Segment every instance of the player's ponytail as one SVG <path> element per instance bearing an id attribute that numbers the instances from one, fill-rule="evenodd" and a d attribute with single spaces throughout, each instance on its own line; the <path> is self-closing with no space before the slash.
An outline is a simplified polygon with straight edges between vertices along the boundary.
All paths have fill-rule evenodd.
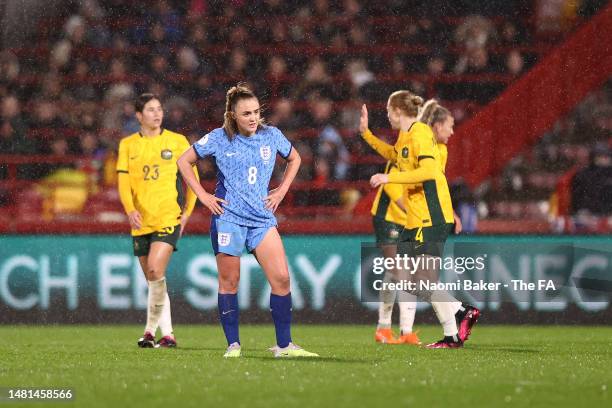
<path id="1" fill-rule="evenodd" d="M 226 106 L 224 116 L 224 123 L 223 128 L 230 139 L 231 140 L 238 132 L 237 123 L 233 116 L 235 107 L 239 100 L 243 99 L 258 98 L 245 82 L 240 82 L 235 86 L 231 87 L 226 94 Z"/>
<path id="2" fill-rule="evenodd" d="M 419 112 L 419 108 L 423 105 L 424 101 L 422 97 L 416 95 L 409 91 L 405 90 L 400 90 L 392 93 L 389 98 L 389 104 L 391 107 L 400 109 L 400 111 L 409 117 L 414 117 L 416 118 Z"/>
<path id="3" fill-rule="evenodd" d="M 428 125 L 431 127 L 437 123 L 443 123 L 451 114 L 449 110 L 440 105 L 436 99 L 429 99 L 423 106 L 423 108 L 418 118 L 419 121 Z"/>

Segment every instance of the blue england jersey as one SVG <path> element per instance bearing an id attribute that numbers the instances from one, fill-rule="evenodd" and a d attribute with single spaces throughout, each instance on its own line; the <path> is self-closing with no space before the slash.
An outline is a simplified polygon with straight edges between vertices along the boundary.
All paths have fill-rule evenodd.
<path id="1" fill-rule="evenodd" d="M 268 194 L 268 188 L 274 167 L 277 152 L 284 158 L 288 157 L 292 148 L 291 144 L 278 128 L 271 126 L 261 126 L 254 135 L 248 137 L 238 134 L 230 141 L 223 128 L 214 129 L 193 145 L 194 150 L 199 157 L 214 156 L 218 170 L 215 196 L 225 199 L 228 203 L 223 205 L 224 213 L 218 218 L 243 226 L 255 227 L 276 226 L 277 222 L 271 210 L 266 208 L 264 200 Z"/>

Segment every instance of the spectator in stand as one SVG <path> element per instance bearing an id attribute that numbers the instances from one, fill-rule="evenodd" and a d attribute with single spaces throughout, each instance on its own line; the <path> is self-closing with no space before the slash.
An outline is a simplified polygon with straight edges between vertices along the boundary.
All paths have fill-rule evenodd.
<path id="1" fill-rule="evenodd" d="M 519 51 L 515 49 L 510 51 L 506 56 L 505 61 L 505 72 L 513 76 L 517 77 L 523 74 L 525 63 L 523 57 Z"/>
<path id="2" fill-rule="evenodd" d="M 303 125 L 298 114 L 294 110 L 294 102 L 291 98 L 282 97 L 274 101 L 272 105 L 272 112 L 267 118 L 268 123 L 274 126 L 285 130 L 287 138 L 293 143 L 295 148 L 299 151 L 302 158 L 302 163 L 297 175 L 297 179 L 302 181 L 307 180 L 313 180 L 313 159 L 312 148 L 306 139 L 300 139 L 296 131 L 300 129 Z M 281 180 L 283 167 L 278 165 L 272 178 Z M 304 198 L 301 203 L 308 202 Z"/>
<path id="3" fill-rule="evenodd" d="M 187 44 L 200 52 L 205 52 L 206 47 L 210 46 L 207 30 L 205 25 L 201 23 L 197 23 L 199 24 L 192 26 L 188 37 L 186 41 Z"/>
<path id="4" fill-rule="evenodd" d="M 480 74 L 490 72 L 491 68 L 488 52 L 484 47 L 477 47 L 466 50 L 468 51 L 460 57 L 454 69 L 455 74 Z"/>
<path id="5" fill-rule="evenodd" d="M 609 147 L 604 144 L 598 144 L 592 149 L 590 163 L 588 167 L 576 173 L 572 182 L 572 213 L 576 215 L 586 214 L 585 215 L 607 216 L 612 215 L 612 156 Z"/>
<path id="6" fill-rule="evenodd" d="M 70 152 L 70 146 L 67 138 L 61 135 L 59 135 L 52 138 L 48 143 L 48 149 L 47 147 L 43 153 L 60 158 L 67 156 Z M 70 168 L 74 168 L 74 165 L 63 163 L 37 163 L 32 167 L 31 172 L 32 178 L 41 178 L 52 174 L 61 169 Z"/>
<path id="7" fill-rule="evenodd" d="M 96 90 L 90 81 L 90 67 L 87 61 L 82 59 L 75 61 L 68 89 L 75 98 L 79 100 L 96 100 L 98 97 Z"/>
<path id="8" fill-rule="evenodd" d="M 335 30 L 334 18 L 335 16 L 335 11 L 331 9 L 328 0 L 316 0 L 311 3 L 310 15 L 311 13 L 311 18 L 318 22 L 314 28 L 314 34 L 320 44 L 329 44 Z"/>
<path id="9" fill-rule="evenodd" d="M 234 77 L 243 79 L 246 77 L 248 61 L 248 57 L 244 49 L 240 48 L 234 48 L 229 56 L 227 67 L 226 75 Z"/>
<path id="10" fill-rule="evenodd" d="M 184 133 L 186 124 L 191 123 L 190 115 L 191 109 L 191 104 L 186 98 L 180 97 L 171 97 L 165 104 L 165 109 L 167 113 L 167 117 L 165 119 L 164 127 L 172 131 Z"/>
<path id="11" fill-rule="evenodd" d="M 94 47 L 107 46 L 110 36 L 104 26 L 96 24 L 96 28 L 92 29 L 81 15 L 75 14 L 68 19 L 64 26 L 64 37 L 55 43 L 51 52 L 50 67 L 51 72 L 59 72 L 66 73 L 71 70 L 71 65 L 74 60 L 82 55 L 87 56 L 88 54 L 84 52 L 89 47 Z"/>
<path id="12" fill-rule="evenodd" d="M 313 92 L 317 92 L 321 95 L 329 96 L 332 92 L 332 78 L 327 69 L 325 62 L 320 57 L 315 57 L 309 60 L 308 65 L 304 73 L 304 78 L 298 85 L 293 96 L 297 99 L 304 100 L 306 96 L 312 94 Z"/>
<path id="13" fill-rule="evenodd" d="M 490 42 L 496 40 L 497 34 L 495 27 L 491 20 L 483 16 L 477 15 L 473 15 L 465 18 L 462 24 L 458 26 L 455 32 L 455 42 L 469 50 L 486 47 Z"/>
<path id="14" fill-rule="evenodd" d="M 500 43 L 503 45 L 508 45 L 515 46 L 519 45 L 524 42 L 524 37 L 521 30 L 518 27 L 515 22 L 509 21 L 505 21 L 502 26 L 500 33 Z"/>
<path id="15" fill-rule="evenodd" d="M 145 18 L 149 21 L 155 21 L 159 23 L 163 31 L 164 42 L 168 44 L 174 44 L 180 40 L 182 36 L 181 21 L 181 16 L 170 4 L 167 0 L 157 0 L 157 1 L 152 9 L 154 11 Z"/>
<path id="16" fill-rule="evenodd" d="M 503 83 L 493 82 L 483 82 L 476 85 L 470 81 L 460 82 L 460 83 L 445 85 L 441 85 L 437 88 L 446 89 L 446 91 L 440 91 L 445 99 L 470 99 L 478 102 L 484 104 L 491 100 L 504 87 Z M 468 48 L 465 54 L 460 57 L 456 65 L 454 70 L 456 74 L 464 74 L 476 76 L 492 72 L 493 68 L 490 62 L 488 52 L 484 47 Z"/>
<path id="17" fill-rule="evenodd" d="M 100 108 L 97 102 L 89 101 L 81 101 L 77 99 L 67 102 L 70 103 L 71 109 L 63 109 L 63 117 L 66 122 L 66 128 L 75 130 L 79 129 L 92 131 L 96 131 L 99 126 L 97 115 L 100 109 Z"/>
<path id="18" fill-rule="evenodd" d="M 35 150 L 30 141 L 26 139 L 22 132 L 17 131 L 13 126 L 12 123 L 4 118 L 0 118 L 0 154 L 12 154 L 16 153 L 19 154 L 30 153 Z"/>
<path id="19" fill-rule="evenodd" d="M 167 57 L 161 54 L 156 54 L 151 57 L 150 68 L 148 71 L 148 73 L 152 80 L 158 82 L 166 82 L 169 72 L 169 65 Z"/>
<path id="20" fill-rule="evenodd" d="M 368 69 L 366 61 L 362 59 L 354 59 L 347 62 L 345 70 L 346 74 L 350 80 L 352 86 L 351 93 L 353 95 L 358 95 L 362 87 L 372 84 L 375 78 L 373 73 Z"/>
<path id="21" fill-rule="evenodd" d="M 33 140 L 29 139 L 26 134 L 27 130 L 27 126 L 22 114 L 19 100 L 13 95 L 7 95 L 0 101 L 0 138 L 3 142 L 0 142 L 0 152 L 5 153 L 19 153 L 23 154 L 34 153 L 36 150 L 36 146 Z"/>
<path id="22" fill-rule="evenodd" d="M 359 17 L 359 16 L 363 16 L 364 13 L 361 5 L 359 1 L 355 0 L 344 0 L 342 3 L 342 10 L 339 16 L 340 20 L 349 21 Z"/>
<path id="23" fill-rule="evenodd" d="M 267 35 L 268 36 L 269 42 L 272 46 L 277 45 L 285 45 L 288 41 L 288 37 L 287 26 L 284 22 L 280 20 L 272 21 Z"/>
<path id="24" fill-rule="evenodd" d="M 327 162 L 328 170 L 322 173 L 329 174 L 330 179 L 339 180 L 343 180 L 347 178 L 350 165 L 350 155 L 345 145 L 339 132 L 333 124 L 332 115 L 332 111 L 333 105 L 331 100 L 323 97 L 315 97 L 309 102 L 312 119 L 311 125 L 319 130 L 316 152 L 317 157 L 315 167 L 325 167 L 324 162 Z"/>
<path id="25" fill-rule="evenodd" d="M 260 7 L 255 8 L 254 12 L 256 12 L 260 16 L 282 16 L 290 13 L 291 9 L 287 3 L 282 0 L 263 0 Z"/>
<path id="26" fill-rule="evenodd" d="M 187 80 L 193 80 L 193 76 L 198 71 L 199 65 L 198 57 L 194 49 L 188 46 L 183 46 L 178 49 L 176 56 L 176 61 L 178 69 L 178 73 L 184 75 Z"/>
<path id="27" fill-rule="evenodd" d="M 447 64 L 446 59 L 443 53 L 438 52 L 433 54 L 428 58 L 426 66 L 426 70 L 428 75 L 433 77 L 437 77 L 446 72 L 446 68 Z"/>
<path id="28" fill-rule="evenodd" d="M 84 132 L 79 135 L 79 143 L 75 153 L 79 155 L 91 157 L 95 157 L 100 158 L 104 156 L 105 151 L 104 147 L 100 144 L 99 140 L 96 135 L 92 132 Z"/>
<path id="29" fill-rule="evenodd" d="M 293 108 L 293 101 L 288 98 L 279 98 L 273 103 L 271 115 L 268 118 L 268 122 L 273 126 L 284 129 L 286 132 L 290 132 L 300 127 L 300 122 Z"/>
<path id="30" fill-rule="evenodd" d="M 294 19 L 289 27 L 288 35 L 292 42 L 298 44 L 311 44 L 316 43 L 317 38 L 311 30 L 310 32 L 310 19 L 308 7 L 300 7 L 293 15 Z"/>
<path id="31" fill-rule="evenodd" d="M 20 71 L 20 65 L 19 60 L 15 54 L 9 51 L 0 51 L 0 85 L 8 86 L 14 83 L 14 81 L 18 78 Z"/>
<path id="32" fill-rule="evenodd" d="M 135 112 L 136 114 L 134 103 L 131 101 L 125 101 L 122 106 L 122 110 L 119 121 L 121 125 L 121 134 L 132 134 L 138 132 L 140 125 L 135 116 Z"/>
<path id="33" fill-rule="evenodd" d="M 214 71 L 214 66 L 213 59 L 209 52 L 210 43 L 205 24 L 200 23 L 193 27 L 188 39 L 187 40 L 186 45 L 194 51 L 198 62 L 197 72 L 198 76 L 202 74 L 209 75 Z"/>
<path id="34" fill-rule="evenodd" d="M 113 132 L 117 132 L 127 125 L 124 116 L 125 103 L 130 99 L 134 92 L 132 88 L 124 84 L 117 84 L 111 88 L 105 97 L 105 101 L 109 107 L 105 112 L 101 120 L 103 129 Z"/>
<path id="35" fill-rule="evenodd" d="M 187 10 L 187 19 L 188 23 L 197 25 L 209 11 L 209 5 L 207 0 L 192 0 L 189 2 L 189 6 Z"/>
<path id="36" fill-rule="evenodd" d="M 93 47 L 99 48 L 108 46 L 110 42 L 111 36 L 107 26 L 106 25 L 104 19 L 106 17 L 106 13 L 97 0 L 84 0 L 80 5 L 79 13 L 83 17 L 85 24 L 87 43 Z"/>
<path id="37" fill-rule="evenodd" d="M 44 77 L 41 87 L 39 97 L 53 100 L 57 100 L 61 99 L 63 95 L 68 93 L 62 85 L 61 78 L 58 74 L 50 73 Z"/>
<path id="38" fill-rule="evenodd" d="M 131 100 L 135 92 L 133 84 L 129 81 L 128 74 L 128 67 L 126 61 L 120 58 L 114 58 L 111 62 L 108 74 L 109 81 L 110 83 L 104 95 L 105 99 L 109 101 L 124 100 Z"/>
<path id="39" fill-rule="evenodd" d="M 241 47 L 245 45 L 249 40 L 249 33 L 246 27 L 242 24 L 235 27 L 231 27 L 228 34 L 228 40 L 227 42 L 229 46 L 234 47 Z"/>
<path id="40" fill-rule="evenodd" d="M 47 99 L 40 99 L 35 102 L 34 107 L 34 113 L 31 120 L 30 128 L 37 131 L 40 136 L 44 136 L 48 133 L 64 128 L 65 124 L 59 114 L 59 108 L 55 102 Z"/>
<path id="41" fill-rule="evenodd" d="M 177 79 L 173 87 L 178 95 L 187 96 L 193 88 L 193 84 L 199 73 L 198 69 L 200 64 L 196 53 L 193 48 L 186 46 L 181 46 L 176 53 L 176 60 L 177 72 L 176 70 Z"/>
<path id="42" fill-rule="evenodd" d="M 265 77 L 271 93 L 270 97 L 285 97 L 289 95 L 291 86 L 291 82 L 287 81 L 289 74 L 286 60 L 281 55 L 274 55 L 269 59 Z"/>

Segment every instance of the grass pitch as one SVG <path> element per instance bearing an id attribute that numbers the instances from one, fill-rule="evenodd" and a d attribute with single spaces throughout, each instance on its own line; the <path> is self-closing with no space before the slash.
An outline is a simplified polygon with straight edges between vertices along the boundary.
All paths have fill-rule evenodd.
<path id="1" fill-rule="evenodd" d="M 376 345 L 373 340 L 374 326 L 295 326 L 293 332 L 294 341 L 307 349 L 322 354 L 320 359 L 288 360 L 274 359 L 266 349 L 274 343 L 273 326 L 241 326 L 243 357 L 237 360 L 223 360 L 222 355 L 226 346 L 219 326 L 180 326 L 176 327 L 179 349 L 137 349 L 136 341 L 143 328 L 139 326 L 0 326 L 0 387 L 38 387 L 73 388 L 75 400 L 56 404 L 47 402 L 44 406 L 105 407 L 268 407 L 272 406 L 293 407 L 437 406 L 470 407 L 513 406 L 545 407 L 610 406 L 612 381 L 612 327 L 580 327 L 488 326 L 480 324 L 475 329 L 472 337 L 461 350 L 430 350 L 404 345 Z M 428 342 L 441 338 L 438 326 L 420 327 L 422 340 Z M 6 407 L 23 404 L 6 403 Z"/>

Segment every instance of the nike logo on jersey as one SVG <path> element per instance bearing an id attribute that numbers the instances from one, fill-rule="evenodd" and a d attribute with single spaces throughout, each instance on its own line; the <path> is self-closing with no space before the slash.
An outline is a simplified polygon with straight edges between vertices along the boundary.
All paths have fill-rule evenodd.
<path id="1" fill-rule="evenodd" d="M 222 315 L 225 315 L 235 311 L 235 310 L 232 309 L 232 310 L 222 312 Z"/>
<path id="2" fill-rule="evenodd" d="M 236 152 L 232 152 L 230 153 L 226 153 L 226 156 L 229 157 L 233 156 L 237 154 Z"/>
<path id="3" fill-rule="evenodd" d="M 130 160 L 133 160 L 137 158 L 137 156 L 133 156 L 135 157 L 129 157 Z"/>

